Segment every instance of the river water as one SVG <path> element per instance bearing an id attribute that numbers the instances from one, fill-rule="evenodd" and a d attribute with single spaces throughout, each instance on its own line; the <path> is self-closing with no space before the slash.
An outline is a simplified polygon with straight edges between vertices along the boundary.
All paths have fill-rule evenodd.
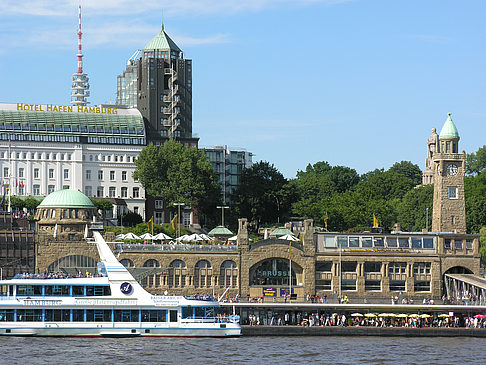
<path id="1" fill-rule="evenodd" d="M 439 338 L 375 337 L 247 337 L 222 339 L 202 338 L 128 338 L 117 339 L 97 338 L 44 338 L 0 337 L 0 364 L 19 364 L 23 365 L 38 364 L 102 364 L 106 365 L 119 364 L 193 364 L 197 365 L 228 364 L 236 363 L 241 364 L 374 364 L 449 364 L 453 363 L 486 364 L 483 355 L 486 344 L 486 338 Z"/>

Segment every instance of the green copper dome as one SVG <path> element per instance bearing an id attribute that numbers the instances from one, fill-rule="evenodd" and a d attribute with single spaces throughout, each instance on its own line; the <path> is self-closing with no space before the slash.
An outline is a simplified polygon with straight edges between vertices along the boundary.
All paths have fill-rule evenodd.
<path id="1" fill-rule="evenodd" d="M 87 196 L 80 192 L 75 190 L 69 189 L 63 189 L 54 192 L 50 194 L 40 203 L 38 207 L 78 207 L 95 208 L 94 204 L 91 201 Z"/>
<path id="2" fill-rule="evenodd" d="M 208 235 L 213 236 L 221 236 L 228 235 L 230 236 L 234 234 L 230 231 L 230 230 L 223 226 L 217 226 L 208 233 Z"/>
<path id="3" fill-rule="evenodd" d="M 145 47 L 144 50 L 165 50 L 169 49 L 174 51 L 181 52 L 179 48 L 171 38 L 165 33 L 163 23 L 159 34 L 154 37 Z"/>
<path id="4" fill-rule="evenodd" d="M 452 139 L 450 138 L 457 139 L 455 138 L 460 139 L 459 134 L 456 127 L 453 122 L 451 118 L 451 113 L 448 113 L 448 117 L 442 128 L 440 133 L 439 138 L 444 139 Z"/>

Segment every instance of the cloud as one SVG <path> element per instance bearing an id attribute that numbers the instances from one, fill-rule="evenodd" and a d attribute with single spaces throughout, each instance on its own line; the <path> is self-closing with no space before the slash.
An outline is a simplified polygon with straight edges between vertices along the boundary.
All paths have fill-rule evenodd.
<path id="1" fill-rule="evenodd" d="M 85 0 L 62 2 L 55 0 L 1 0 L 0 5 L 0 14 L 11 16 L 23 15 L 44 16 L 72 16 L 78 4 L 82 6 L 83 12 L 91 16 L 102 15 L 102 17 L 151 13 L 158 11 L 168 16 L 179 15 L 189 15 L 218 14 L 222 15 L 239 13 L 249 11 L 258 11 L 282 5 L 297 6 L 306 6 L 316 4 L 334 5 L 351 1 L 349 0 L 235 0 L 145 0 L 136 4 L 131 0 Z"/>

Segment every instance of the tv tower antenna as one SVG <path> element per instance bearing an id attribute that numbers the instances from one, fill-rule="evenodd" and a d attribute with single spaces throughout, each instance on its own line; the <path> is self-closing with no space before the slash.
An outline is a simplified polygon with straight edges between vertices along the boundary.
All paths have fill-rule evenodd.
<path id="1" fill-rule="evenodd" d="M 79 25 L 77 34 L 78 36 L 78 51 L 77 56 L 78 62 L 78 67 L 77 72 L 73 74 L 72 82 L 71 104 L 81 106 L 85 106 L 90 103 L 85 99 L 90 95 L 89 88 L 89 79 L 87 74 L 83 73 L 83 64 L 82 60 L 83 56 L 82 52 L 82 48 L 81 13 L 81 6 L 79 5 L 78 11 Z"/>

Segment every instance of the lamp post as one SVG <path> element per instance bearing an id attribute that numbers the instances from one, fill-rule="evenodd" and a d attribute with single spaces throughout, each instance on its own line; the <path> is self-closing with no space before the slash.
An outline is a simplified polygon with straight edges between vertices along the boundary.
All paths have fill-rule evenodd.
<path id="1" fill-rule="evenodd" d="M 222 211 L 222 225 L 224 228 L 224 209 L 229 209 L 229 206 L 217 206 L 217 209 L 221 209 Z"/>
<path id="2" fill-rule="evenodd" d="M 177 206 L 178 210 L 177 221 L 177 225 L 176 238 L 179 238 L 180 236 L 180 212 L 181 206 L 183 206 L 186 204 L 184 203 L 173 203 L 174 206 Z"/>

